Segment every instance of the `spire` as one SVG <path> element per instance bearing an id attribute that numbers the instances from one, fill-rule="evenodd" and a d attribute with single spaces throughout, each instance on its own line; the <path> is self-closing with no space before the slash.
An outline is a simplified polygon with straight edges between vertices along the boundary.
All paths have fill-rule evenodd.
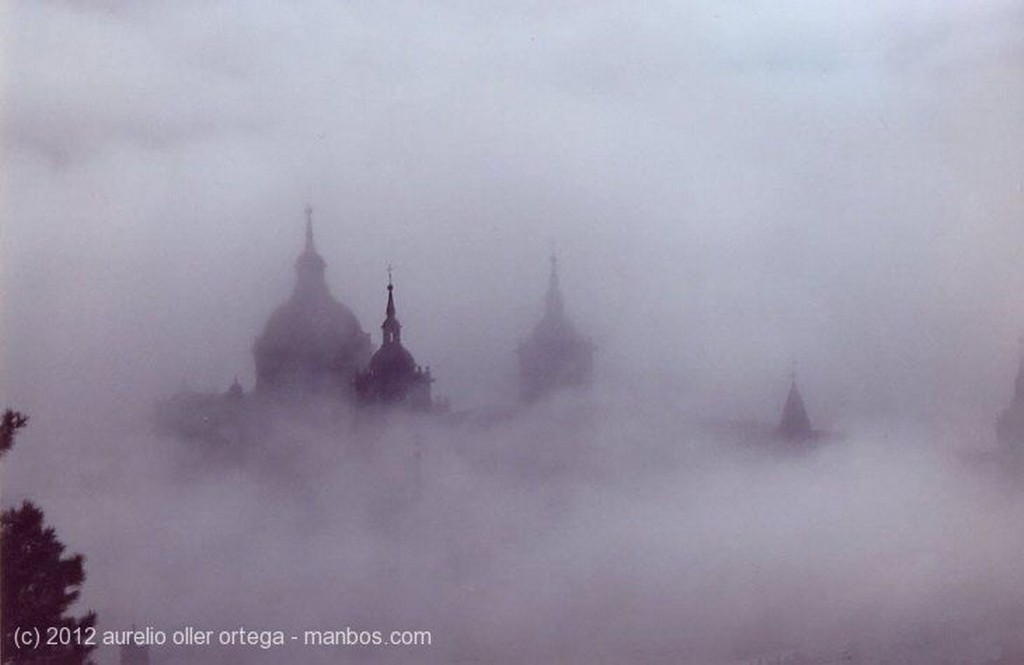
<path id="1" fill-rule="evenodd" d="M 799 439 L 808 438 L 812 433 L 811 426 L 804 403 L 796 382 L 796 373 L 795 367 L 791 374 L 791 384 L 779 426 L 779 433 L 787 439 Z"/>
<path id="2" fill-rule="evenodd" d="M 1019 402 L 1024 401 L 1024 334 L 1018 340 L 1020 348 L 1019 351 L 1019 362 L 1018 373 L 1015 384 L 1015 401 Z"/>
<path id="3" fill-rule="evenodd" d="M 296 264 L 297 278 L 296 291 L 306 294 L 313 293 L 321 287 L 327 289 L 324 280 L 325 260 L 317 253 L 314 242 L 312 219 L 313 210 L 311 205 L 307 205 L 305 209 L 306 221 L 304 250 L 297 259 Z"/>
<path id="4" fill-rule="evenodd" d="M 564 306 L 560 286 L 557 261 L 557 257 L 553 252 L 550 257 L 550 268 L 549 285 L 545 302 L 545 318 L 554 321 L 562 320 L 564 313 Z"/>
<path id="5" fill-rule="evenodd" d="M 310 253 L 315 254 L 316 252 L 314 242 L 312 219 L 313 209 L 311 205 L 307 204 L 305 211 L 307 221 L 306 226 L 306 232 L 305 253 Z"/>
<path id="6" fill-rule="evenodd" d="M 392 268 L 389 264 L 388 269 L 388 286 L 387 284 L 388 298 L 386 308 L 386 316 L 382 326 L 384 345 L 400 343 L 400 336 L 401 326 L 397 318 L 393 293 Z"/>

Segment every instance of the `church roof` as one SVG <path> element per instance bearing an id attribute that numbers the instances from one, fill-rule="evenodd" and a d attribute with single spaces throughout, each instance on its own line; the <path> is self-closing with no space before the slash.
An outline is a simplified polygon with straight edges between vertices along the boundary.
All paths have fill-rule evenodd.
<path id="1" fill-rule="evenodd" d="M 334 299 L 328 291 L 321 296 L 313 298 L 292 297 L 274 310 L 256 341 L 256 352 L 275 350 L 284 350 L 312 358 L 319 358 L 327 362 L 333 362 L 353 349 L 363 345 L 365 334 L 355 316 L 349 308 Z"/>
<path id="2" fill-rule="evenodd" d="M 583 339 L 579 339 L 574 326 L 565 314 L 564 301 L 561 290 L 558 270 L 557 257 L 553 255 L 550 258 L 550 268 L 548 289 L 545 296 L 543 317 L 535 324 L 530 336 L 523 345 L 528 347 L 539 345 L 562 344 L 573 342 L 583 343 Z"/>
<path id="3" fill-rule="evenodd" d="M 313 234 L 311 209 L 307 208 L 307 218 L 305 248 L 296 261 L 296 280 L 294 290 L 288 299 L 274 310 L 253 347 L 256 358 L 258 381 L 267 379 L 272 368 L 284 365 L 291 367 L 299 366 L 318 371 L 360 367 L 369 354 L 369 341 L 357 318 L 349 308 L 334 298 L 325 280 L 325 262 L 316 249 Z"/>
<path id="4" fill-rule="evenodd" d="M 1020 403 L 1024 402 L 1024 337 L 1020 341 L 1021 349 L 1019 354 L 1018 369 L 1018 373 L 1015 382 L 1015 390 L 1014 401 Z"/>
<path id="5" fill-rule="evenodd" d="M 1018 369 L 1018 373 L 1015 380 L 1014 395 L 1010 404 L 998 417 L 996 423 L 996 431 L 998 439 L 1004 444 L 1015 447 L 1024 446 L 1024 337 L 1020 341 L 1021 346 Z"/>
<path id="6" fill-rule="evenodd" d="M 564 303 L 560 286 L 557 259 L 552 255 L 548 287 L 545 297 L 543 315 L 533 328 L 530 335 L 518 348 L 519 364 L 520 397 L 527 401 L 532 401 L 555 389 L 588 385 L 592 374 L 593 346 L 589 340 L 579 335 L 565 314 Z"/>
<path id="7" fill-rule="evenodd" d="M 392 374 L 410 374 L 416 371 L 416 363 L 411 353 L 400 344 L 381 345 L 370 360 L 370 369 L 375 375 Z"/>
<path id="8" fill-rule="evenodd" d="M 796 382 L 796 377 L 794 372 L 781 419 L 778 432 L 785 437 L 795 439 L 809 437 L 813 432 L 802 396 Z"/>
<path id="9" fill-rule="evenodd" d="M 387 287 L 388 296 L 386 306 L 385 319 L 381 326 L 383 334 L 382 346 L 374 353 L 370 363 L 370 370 L 375 374 L 403 374 L 415 372 L 416 366 L 413 356 L 401 343 L 401 325 L 397 317 L 396 308 L 394 300 L 394 287 L 391 279 L 389 267 L 389 281 Z"/>

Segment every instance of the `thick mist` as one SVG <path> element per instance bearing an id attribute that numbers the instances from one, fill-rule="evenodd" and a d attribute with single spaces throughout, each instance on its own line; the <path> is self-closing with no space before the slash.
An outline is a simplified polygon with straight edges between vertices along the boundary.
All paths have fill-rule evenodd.
<path id="1" fill-rule="evenodd" d="M 434 646 L 417 650 L 153 650 L 154 662 L 794 662 L 1007 663 L 1024 651 L 1024 584 L 1017 554 L 1024 543 L 1024 481 L 992 458 L 994 418 L 1011 397 L 1024 321 L 1022 247 L 1024 12 L 1009 0 L 845 3 L 476 3 L 182 2 L 169 5 L 55 1 L 9 3 L 0 16 L 0 206 L 3 222 L 2 401 L 31 415 L 30 425 L 3 461 L 3 506 L 32 498 L 71 550 L 87 556 L 82 606 L 97 610 L 101 627 L 207 625 L 212 628 L 407 628 L 432 630 Z M 331 289 L 379 343 L 390 263 L 404 340 L 453 409 L 444 417 L 394 416 L 366 427 L 326 416 L 313 405 L 281 416 L 272 435 L 240 460 L 210 462 L 185 443 L 151 432 L 154 401 L 182 388 L 223 392 L 235 377 L 253 387 L 253 339 L 292 286 L 308 203 Z M 594 387 L 515 409 L 515 348 L 540 315 L 550 252 L 558 253 L 567 314 L 597 347 Z M 794 361 L 812 422 L 833 435 L 810 451 L 779 456 L 729 424 L 776 425 Z M 99 663 L 117 663 L 116 651 L 100 650 Z"/>

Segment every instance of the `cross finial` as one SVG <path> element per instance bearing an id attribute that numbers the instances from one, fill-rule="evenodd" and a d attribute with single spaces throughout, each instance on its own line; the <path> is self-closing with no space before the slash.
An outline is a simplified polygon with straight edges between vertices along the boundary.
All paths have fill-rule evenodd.
<path id="1" fill-rule="evenodd" d="M 392 274 L 393 268 L 391 264 L 389 263 L 387 267 L 388 281 L 388 286 L 390 290 L 393 286 L 392 281 Z"/>
<path id="2" fill-rule="evenodd" d="M 312 222 L 313 209 L 311 204 L 307 204 L 305 209 L 305 213 L 307 220 L 307 222 L 311 224 Z"/>

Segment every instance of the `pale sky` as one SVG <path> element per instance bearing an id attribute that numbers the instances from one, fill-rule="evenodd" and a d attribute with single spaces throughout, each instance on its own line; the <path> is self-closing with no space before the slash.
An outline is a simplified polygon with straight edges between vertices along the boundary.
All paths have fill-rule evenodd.
<path id="1" fill-rule="evenodd" d="M 107 622 L 342 618 L 353 602 L 370 617 L 430 621 L 453 644 L 476 646 L 484 659 L 511 654 L 480 607 L 491 609 L 527 663 L 562 642 L 549 626 L 565 615 L 593 653 L 634 657 L 646 648 L 738 657 L 744 639 L 815 645 L 857 636 L 916 635 L 921 625 L 966 645 L 948 623 L 969 632 L 986 609 L 1019 605 L 1020 501 L 954 463 L 948 450 L 991 446 L 993 420 L 1010 398 L 1024 322 L 1024 6 L 1014 0 L 586 2 L 72 1 L 8 1 L 0 15 L 0 215 L 2 239 L 3 402 L 30 413 L 33 422 L 5 461 L 5 502 L 31 496 L 73 549 L 87 554 L 86 600 Z M 149 435 L 145 420 L 155 399 L 181 387 L 223 391 L 235 376 L 253 386 L 252 343 L 271 311 L 290 290 L 309 203 L 329 285 L 379 343 L 388 264 L 393 264 L 403 340 L 456 410 L 509 403 L 514 393 L 515 348 L 540 313 L 551 249 L 559 254 L 567 313 L 597 346 L 594 401 L 542 410 L 486 434 L 439 429 L 424 433 L 435 491 L 413 514 L 409 534 L 378 533 L 360 517 L 375 506 L 358 490 L 375 474 L 300 427 L 293 471 L 303 487 L 278 486 L 252 469 L 191 477 L 173 470 L 168 444 Z M 684 413 L 774 423 L 795 360 L 812 420 L 849 436 L 817 457 L 772 466 L 685 436 Z M 555 465 L 578 448 L 588 454 L 582 475 L 537 482 L 515 477 L 516 466 L 537 458 Z M 608 633 L 607 617 L 622 614 L 622 634 Z M 333 570 L 347 597 L 322 578 Z M 566 433 L 581 411 L 590 425 Z M 499 460 L 482 471 L 474 454 Z M 380 446 L 405 440 L 392 430 Z"/>

